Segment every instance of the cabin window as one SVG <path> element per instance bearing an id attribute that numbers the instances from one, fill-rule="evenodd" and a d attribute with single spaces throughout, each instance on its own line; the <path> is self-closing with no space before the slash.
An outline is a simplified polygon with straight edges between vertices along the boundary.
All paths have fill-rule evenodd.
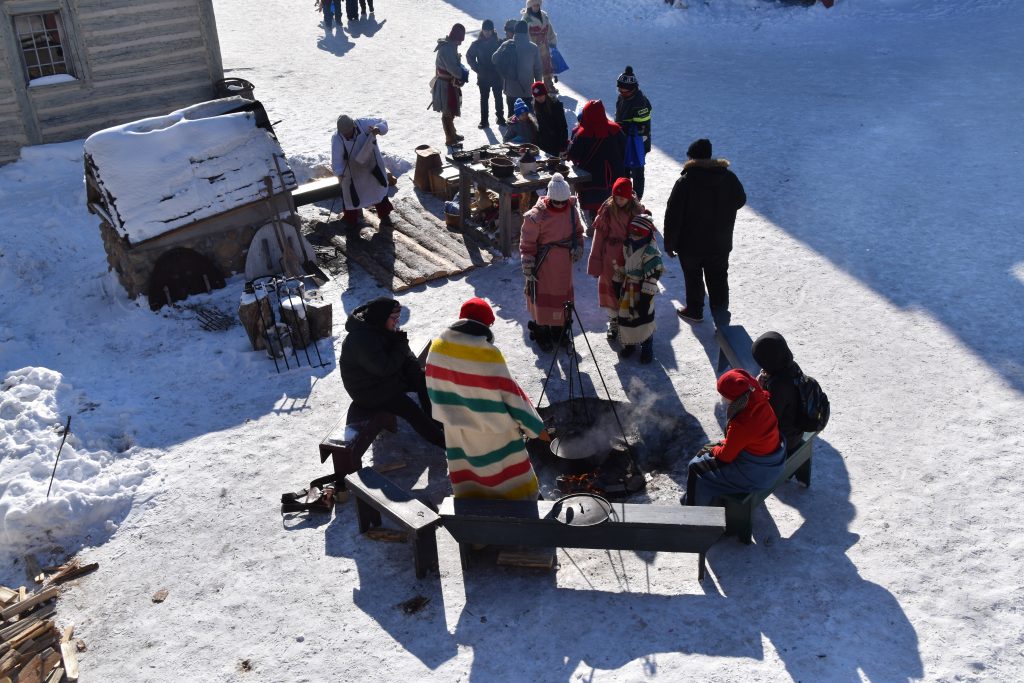
<path id="1" fill-rule="evenodd" d="M 47 79 L 42 82 L 56 82 L 62 80 L 71 80 L 74 76 L 67 50 L 67 39 L 59 11 L 51 11 L 42 13 L 20 14 L 13 17 L 15 32 L 21 47 L 26 76 L 30 83 L 39 79 Z M 46 78 L 63 76 L 64 78 Z"/>

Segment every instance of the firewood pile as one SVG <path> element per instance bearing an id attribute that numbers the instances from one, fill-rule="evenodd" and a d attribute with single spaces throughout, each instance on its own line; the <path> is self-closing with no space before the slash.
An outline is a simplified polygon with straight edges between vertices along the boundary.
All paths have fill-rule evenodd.
<path id="1" fill-rule="evenodd" d="M 35 579 L 41 586 L 37 591 L 29 593 L 23 586 L 16 590 L 0 586 L 0 683 L 54 683 L 78 680 L 78 666 L 76 652 L 86 649 L 83 641 L 72 642 L 73 626 L 69 626 L 62 631 L 58 629 L 52 618 L 56 609 L 56 599 L 60 593 L 58 585 L 98 568 L 96 564 L 80 565 L 76 559 L 61 566 L 45 568 Z"/>

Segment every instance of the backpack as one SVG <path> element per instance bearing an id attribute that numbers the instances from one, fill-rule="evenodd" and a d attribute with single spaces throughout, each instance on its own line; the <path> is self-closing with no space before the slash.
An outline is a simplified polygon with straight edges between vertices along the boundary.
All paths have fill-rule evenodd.
<path id="1" fill-rule="evenodd" d="M 823 391 L 819 383 L 813 378 L 801 373 L 799 377 L 793 380 L 799 394 L 800 404 L 798 415 L 797 425 L 800 430 L 806 432 L 818 432 L 824 429 L 828 422 L 830 415 L 830 404 L 827 396 Z"/>

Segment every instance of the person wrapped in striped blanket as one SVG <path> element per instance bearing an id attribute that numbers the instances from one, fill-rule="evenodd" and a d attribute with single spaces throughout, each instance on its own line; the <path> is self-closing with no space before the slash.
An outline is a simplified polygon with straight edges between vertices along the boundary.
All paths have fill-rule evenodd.
<path id="1" fill-rule="evenodd" d="M 444 425 L 447 461 L 455 498 L 484 498 L 514 500 L 537 500 L 539 491 L 538 480 L 527 453 L 524 437 L 548 439 L 543 421 L 520 386 L 511 376 L 502 353 L 494 346 L 491 328 L 495 318 L 489 303 L 475 296 L 462 305 L 459 319 L 432 342 L 426 361 L 426 382 L 433 409 L 433 418 Z"/>

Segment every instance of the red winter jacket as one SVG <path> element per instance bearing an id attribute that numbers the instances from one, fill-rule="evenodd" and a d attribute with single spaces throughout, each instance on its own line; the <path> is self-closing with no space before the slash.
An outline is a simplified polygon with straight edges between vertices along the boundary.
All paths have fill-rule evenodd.
<path id="1" fill-rule="evenodd" d="M 742 450 L 754 456 L 764 456 L 775 452 L 779 447 L 781 439 L 776 416 L 770 404 L 770 394 L 762 389 L 751 375 L 743 370 L 730 370 L 718 380 L 718 391 L 727 399 L 734 400 L 750 391 L 747 405 L 728 422 L 725 439 L 721 445 L 713 448 L 711 452 L 714 457 L 724 462 L 733 462 Z"/>

